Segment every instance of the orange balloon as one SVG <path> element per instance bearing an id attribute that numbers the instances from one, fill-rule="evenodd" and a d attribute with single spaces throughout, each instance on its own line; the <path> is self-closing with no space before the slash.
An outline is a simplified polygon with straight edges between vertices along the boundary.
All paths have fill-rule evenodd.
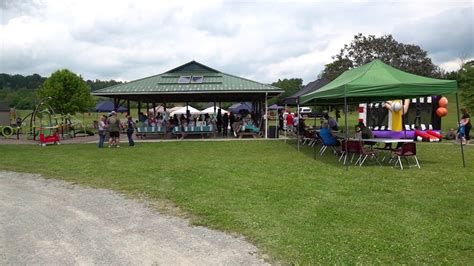
<path id="1" fill-rule="evenodd" d="M 442 107 L 447 107 L 448 101 L 449 100 L 445 97 L 441 97 L 439 101 L 439 106 Z"/>
<path id="2" fill-rule="evenodd" d="M 443 107 L 438 107 L 440 108 L 437 108 L 436 112 L 437 116 L 442 117 L 446 116 L 448 113 L 448 112 L 447 108 Z"/>

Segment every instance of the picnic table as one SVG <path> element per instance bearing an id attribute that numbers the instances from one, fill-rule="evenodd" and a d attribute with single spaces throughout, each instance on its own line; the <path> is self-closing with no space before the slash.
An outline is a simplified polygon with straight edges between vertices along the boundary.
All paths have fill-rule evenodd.
<path id="1" fill-rule="evenodd" d="M 210 135 L 215 136 L 215 130 L 212 126 L 208 126 L 182 127 L 178 127 L 178 126 L 173 128 L 172 134 L 179 138 L 179 136 L 182 140 L 185 136 L 190 135 L 201 135 L 202 138 L 204 138 L 204 135 Z"/>
<path id="2" fill-rule="evenodd" d="M 404 143 L 413 142 L 413 139 L 400 139 L 382 138 L 371 138 L 367 139 L 361 139 L 362 141 L 367 142 L 372 142 L 388 144 L 395 143 Z"/>

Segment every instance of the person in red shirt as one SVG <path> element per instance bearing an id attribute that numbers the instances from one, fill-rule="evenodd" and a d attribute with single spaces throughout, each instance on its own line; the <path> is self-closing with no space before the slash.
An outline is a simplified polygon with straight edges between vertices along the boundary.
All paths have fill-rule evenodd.
<path id="1" fill-rule="evenodd" d="M 294 115 L 292 113 L 288 113 L 288 115 L 286 117 L 287 126 L 287 130 L 290 129 L 292 130 L 293 128 L 294 119 Z"/>

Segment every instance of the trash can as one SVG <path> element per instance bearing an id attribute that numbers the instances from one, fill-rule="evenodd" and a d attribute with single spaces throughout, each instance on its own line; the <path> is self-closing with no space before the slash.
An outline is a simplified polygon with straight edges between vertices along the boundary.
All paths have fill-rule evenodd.
<path id="1" fill-rule="evenodd" d="M 269 126 L 269 132 L 268 137 L 271 138 L 279 138 L 279 134 L 278 127 L 276 126 Z"/>

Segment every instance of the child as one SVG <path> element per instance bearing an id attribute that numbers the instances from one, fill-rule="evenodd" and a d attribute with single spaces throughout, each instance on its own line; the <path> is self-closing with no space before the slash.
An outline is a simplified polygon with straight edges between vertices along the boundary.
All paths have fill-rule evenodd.
<path id="1" fill-rule="evenodd" d="M 466 127 L 467 121 L 466 119 L 461 119 L 459 124 L 458 133 L 458 140 L 462 142 L 461 143 L 465 144 L 466 142 L 465 125 Z"/>

